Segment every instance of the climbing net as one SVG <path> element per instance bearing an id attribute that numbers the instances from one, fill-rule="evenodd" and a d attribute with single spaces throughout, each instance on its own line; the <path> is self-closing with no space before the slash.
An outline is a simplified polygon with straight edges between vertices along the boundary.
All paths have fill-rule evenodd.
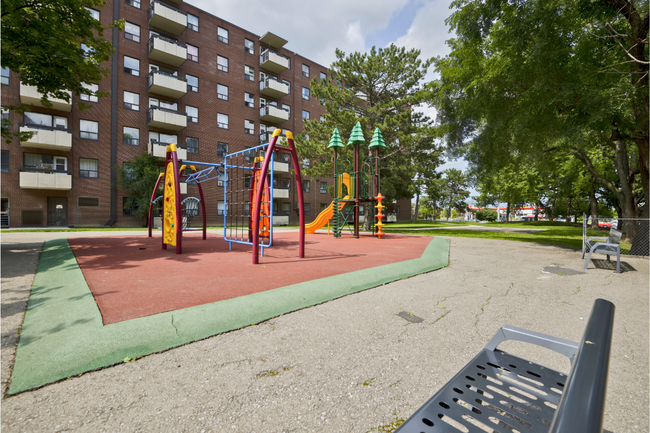
<path id="1" fill-rule="evenodd" d="M 224 198 L 224 239 L 230 243 L 230 249 L 233 243 L 239 243 L 252 245 L 252 212 L 258 183 L 261 182 L 260 171 L 267 144 L 237 152 L 226 156 L 224 162 L 225 167 Z M 260 234 L 258 244 L 263 247 L 269 247 L 272 243 L 272 209 L 273 191 L 272 184 L 273 174 L 271 162 L 268 179 L 262 195 L 262 204 L 260 214 Z"/>

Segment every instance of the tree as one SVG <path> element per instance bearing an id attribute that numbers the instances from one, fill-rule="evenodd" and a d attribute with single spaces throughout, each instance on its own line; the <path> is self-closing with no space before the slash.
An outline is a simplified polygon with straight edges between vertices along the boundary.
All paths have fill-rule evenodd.
<path id="1" fill-rule="evenodd" d="M 458 0 L 454 4 L 458 9 L 447 21 L 458 37 L 449 42 L 453 52 L 435 64 L 442 77 L 430 86 L 435 97 L 445 141 L 457 154 L 465 154 L 474 166 L 497 167 L 515 154 L 543 160 L 553 153 L 561 158 L 571 155 L 583 163 L 594 179 L 616 196 L 622 216 L 633 217 L 648 206 L 637 206 L 648 200 L 648 0 L 556 0 L 523 2 L 511 0 L 488 2 L 477 0 Z M 613 162 L 617 176 L 613 183 L 594 165 L 593 149 Z"/>
<path id="2" fill-rule="evenodd" d="M 105 0 L 3 0 L 1 6 L 2 32 L 2 66 L 7 67 L 20 75 L 22 83 L 37 87 L 38 92 L 43 95 L 42 101 L 45 106 L 51 106 L 49 99 L 55 98 L 70 101 L 69 90 L 76 94 L 86 94 L 101 97 L 109 94 L 88 89 L 83 84 L 99 83 L 103 77 L 110 74 L 110 69 L 101 65 L 112 57 L 113 49 L 112 44 L 104 38 L 105 27 L 92 14 L 88 8 L 102 8 Z M 6 107 L 22 114 L 29 108 L 24 105 Z M 3 128 L 2 137 L 10 139 L 17 133 L 11 133 L 8 128 Z M 112 27 L 122 28 L 124 21 L 113 23 Z M 79 101 L 79 109 L 89 108 L 89 105 Z"/>
<path id="3" fill-rule="evenodd" d="M 425 101 L 429 93 L 423 89 L 423 79 L 431 62 L 419 60 L 420 50 L 409 50 L 391 45 L 385 49 L 373 47 L 368 54 L 354 53 L 347 55 L 340 50 L 336 51 L 337 60 L 331 64 L 329 80 L 313 79 L 311 83 L 312 97 L 319 98 L 328 110 L 322 119 L 305 120 L 304 132 L 296 137 L 296 147 L 300 157 L 310 159 L 310 167 L 304 172 L 311 177 L 330 176 L 334 173 L 333 154 L 327 146 L 334 128 L 338 128 L 345 143 L 355 124 L 360 122 L 368 144 L 375 128 L 379 128 L 387 146 L 380 153 L 382 193 L 390 200 L 411 197 L 414 192 L 412 184 L 418 169 L 412 162 L 422 158 L 438 159 L 432 155 L 435 147 L 433 140 L 434 134 L 428 118 L 414 109 Z M 351 152 L 348 148 L 339 150 L 340 159 L 351 159 Z M 361 146 L 361 161 L 368 155 L 367 147 Z"/>
<path id="4" fill-rule="evenodd" d="M 445 176 L 436 180 L 426 194 L 430 197 L 437 197 L 440 208 L 447 209 L 446 217 L 447 215 L 447 221 L 452 214 L 452 209 L 456 209 L 464 211 L 467 207 L 466 199 L 470 196 L 467 176 L 460 170 L 452 168 L 444 171 Z"/>
<path id="5" fill-rule="evenodd" d="M 115 166 L 114 168 L 117 174 L 117 186 L 129 195 L 124 202 L 125 207 L 133 210 L 137 218 L 146 221 L 148 214 L 153 189 L 159 176 L 161 167 L 157 165 L 157 158 L 145 152 L 124 163 L 124 167 Z"/>
<path id="6" fill-rule="evenodd" d="M 493 222 L 497 220 L 498 214 L 496 210 L 488 208 L 484 208 L 479 210 L 476 212 L 476 218 L 480 221 L 486 221 Z"/>

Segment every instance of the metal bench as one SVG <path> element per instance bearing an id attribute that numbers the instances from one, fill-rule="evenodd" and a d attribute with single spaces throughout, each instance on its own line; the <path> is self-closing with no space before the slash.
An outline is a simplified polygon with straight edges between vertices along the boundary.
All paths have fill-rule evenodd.
<path id="1" fill-rule="evenodd" d="M 608 262 L 610 259 L 610 255 L 616 254 L 617 259 L 616 262 L 616 273 L 620 273 L 620 244 L 622 233 L 612 228 L 610 231 L 609 237 L 590 237 L 583 243 L 582 256 L 584 260 L 585 253 L 589 252 L 588 256 L 585 262 L 584 269 L 588 269 L 588 265 L 591 259 L 592 254 L 595 253 L 606 254 Z"/>
<path id="2" fill-rule="evenodd" d="M 510 326 L 503 326 L 476 357 L 395 431 L 401 433 L 463 432 L 476 433 L 494 432 L 503 433 L 523 432 L 566 433 L 598 433 L 602 430 L 615 306 L 611 302 L 601 299 L 596 299 L 581 342 L 578 343 Z M 572 363 L 568 376 L 562 373 L 497 349 L 498 345 L 507 340 L 519 340 L 553 350 L 567 356 Z"/>

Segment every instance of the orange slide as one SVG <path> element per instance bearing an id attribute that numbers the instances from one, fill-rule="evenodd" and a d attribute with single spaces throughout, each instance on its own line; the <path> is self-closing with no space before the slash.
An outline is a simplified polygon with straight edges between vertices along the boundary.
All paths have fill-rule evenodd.
<path id="1" fill-rule="evenodd" d="M 305 225 L 305 233 L 309 234 L 313 234 L 317 230 L 321 228 L 326 225 L 333 216 L 334 212 L 334 200 L 325 210 L 320 213 L 312 223 Z M 346 202 L 338 202 L 339 211 L 345 206 Z M 343 199 L 348 199 L 349 196 L 347 196 Z"/>

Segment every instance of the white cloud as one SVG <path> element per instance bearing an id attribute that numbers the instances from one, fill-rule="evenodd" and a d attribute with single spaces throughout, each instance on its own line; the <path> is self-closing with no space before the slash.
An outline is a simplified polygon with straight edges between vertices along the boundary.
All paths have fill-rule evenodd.
<path id="1" fill-rule="evenodd" d="M 383 30 L 389 23 L 392 15 L 406 5 L 409 0 L 331 0 L 324 2 L 315 2 L 300 0 L 289 0 L 271 5 L 268 1 L 252 0 L 245 2 L 234 2 L 230 0 L 190 0 L 186 2 L 195 6 L 260 36 L 269 31 L 289 41 L 286 48 L 326 66 L 335 60 L 335 49 L 338 48 L 347 53 L 365 50 L 365 40 L 368 34 Z"/>

